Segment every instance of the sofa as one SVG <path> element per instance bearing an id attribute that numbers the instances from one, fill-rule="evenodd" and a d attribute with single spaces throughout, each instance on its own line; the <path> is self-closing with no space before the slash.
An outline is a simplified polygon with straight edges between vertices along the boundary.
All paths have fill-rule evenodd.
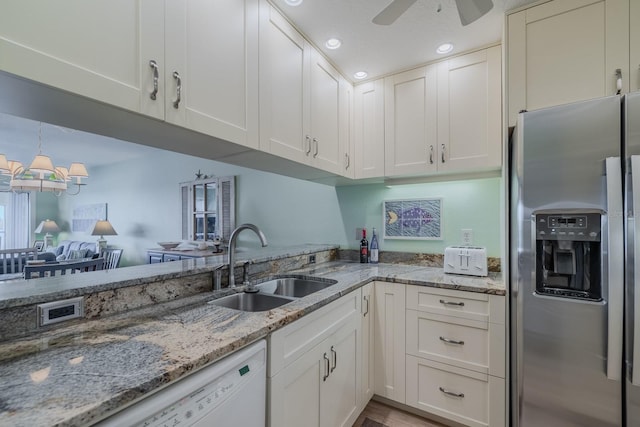
<path id="1" fill-rule="evenodd" d="M 93 258 L 99 256 L 96 252 L 96 242 L 89 242 L 70 240 L 64 240 L 59 242 L 57 246 L 47 248 L 45 252 L 52 253 L 54 256 L 56 261 L 88 258 Z"/>

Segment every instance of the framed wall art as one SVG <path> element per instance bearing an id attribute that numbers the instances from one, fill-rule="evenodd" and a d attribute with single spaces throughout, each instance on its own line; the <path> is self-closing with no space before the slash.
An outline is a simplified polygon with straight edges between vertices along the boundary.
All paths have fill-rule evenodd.
<path id="1" fill-rule="evenodd" d="M 99 220 L 107 220 L 107 203 L 98 203 L 94 204 L 80 205 L 74 208 L 72 216 L 71 227 L 71 232 L 86 232 Z"/>
<path id="2" fill-rule="evenodd" d="M 442 198 L 430 198 L 423 199 L 385 200 L 383 204 L 384 231 L 383 236 L 386 239 L 405 239 L 428 240 L 442 240 Z"/>

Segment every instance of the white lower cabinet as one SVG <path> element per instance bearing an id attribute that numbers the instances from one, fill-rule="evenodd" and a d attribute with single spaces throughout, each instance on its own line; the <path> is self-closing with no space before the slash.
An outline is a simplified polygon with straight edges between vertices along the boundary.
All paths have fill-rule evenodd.
<path id="1" fill-rule="evenodd" d="M 375 305 L 375 300 L 374 283 L 370 283 L 362 287 L 362 292 L 361 311 L 362 315 L 361 319 L 362 323 L 361 330 L 361 381 L 360 385 L 361 407 L 363 409 L 374 394 L 375 374 L 374 346 L 375 340 L 375 325 L 374 321 Z"/>
<path id="2" fill-rule="evenodd" d="M 505 382 L 504 378 L 500 378 L 413 356 L 407 355 L 406 359 L 407 377 L 406 404 L 411 406 L 442 417 L 470 426 L 505 426 Z"/>
<path id="3" fill-rule="evenodd" d="M 311 314 L 273 333 L 270 339 L 270 356 L 268 377 L 269 391 L 268 395 L 269 425 L 273 427 L 322 426 L 332 427 L 353 425 L 360 412 L 360 370 L 361 320 L 360 309 L 361 291 L 357 290 Z"/>

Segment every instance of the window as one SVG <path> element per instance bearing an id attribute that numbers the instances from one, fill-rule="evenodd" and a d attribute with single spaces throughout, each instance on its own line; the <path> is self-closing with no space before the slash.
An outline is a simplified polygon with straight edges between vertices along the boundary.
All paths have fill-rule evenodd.
<path id="1" fill-rule="evenodd" d="M 182 207 L 182 238 L 186 240 L 199 241 L 212 241 L 218 237 L 224 242 L 228 242 L 231 233 L 235 226 L 235 193 L 234 176 L 203 179 L 180 184 Z"/>
<path id="2" fill-rule="evenodd" d="M 31 231 L 30 224 L 30 193 L 0 192 L 0 249 L 26 248 L 30 246 Z"/>

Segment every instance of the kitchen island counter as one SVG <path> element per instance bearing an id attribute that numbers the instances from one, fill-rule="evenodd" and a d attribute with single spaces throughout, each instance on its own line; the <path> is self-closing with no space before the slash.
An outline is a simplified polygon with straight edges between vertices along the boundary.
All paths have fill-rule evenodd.
<path id="1" fill-rule="evenodd" d="M 213 293 L 205 293 L 97 319 L 79 322 L 29 336 L 0 343 L 0 426 L 90 425 L 158 388 L 259 339 L 373 280 L 504 295 L 505 290 L 500 274 L 493 273 L 487 278 L 445 275 L 442 269 L 396 264 L 363 264 L 340 261 L 332 261 L 287 273 L 337 279 L 337 284 L 269 311 L 261 312 L 241 312 L 208 304 L 213 299 L 236 292 L 228 289 Z"/>

